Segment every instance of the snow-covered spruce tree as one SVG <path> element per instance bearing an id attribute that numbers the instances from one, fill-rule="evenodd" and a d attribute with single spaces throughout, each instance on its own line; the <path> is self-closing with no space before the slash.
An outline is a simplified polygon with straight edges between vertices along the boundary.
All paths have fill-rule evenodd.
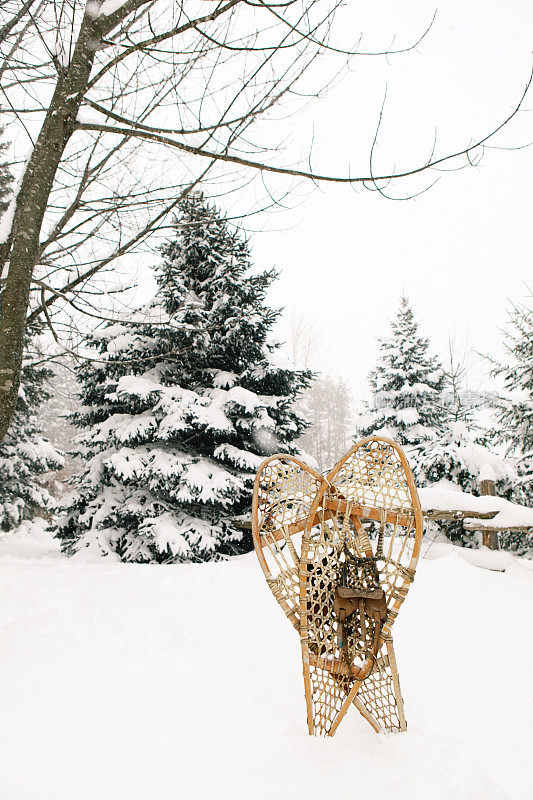
<path id="1" fill-rule="evenodd" d="M 447 481 L 467 492 L 479 496 L 482 480 L 488 479 L 494 482 L 498 496 L 509 496 L 516 476 L 513 462 L 494 451 L 493 442 L 487 430 L 476 422 L 475 411 L 480 408 L 479 399 L 473 403 L 465 400 L 464 382 L 467 372 L 465 364 L 465 357 L 458 359 L 450 343 L 450 359 L 446 374 L 448 388 L 444 395 L 444 425 L 441 435 L 430 440 L 425 448 L 424 457 L 420 465 L 420 483 Z M 459 525 L 462 534 L 472 541 L 472 536 Z"/>
<path id="2" fill-rule="evenodd" d="M 438 482 L 450 485 L 477 496 L 481 493 L 482 481 L 494 481 L 497 495 L 509 497 L 516 475 L 512 461 L 503 457 L 502 453 L 495 452 L 490 436 L 475 421 L 475 405 L 469 404 L 463 400 L 463 381 L 467 371 L 462 364 L 455 362 L 450 350 L 450 364 L 446 375 L 449 389 L 445 394 L 445 423 L 441 435 L 428 441 L 418 465 L 420 485 Z M 478 536 L 464 527 L 461 522 L 442 522 L 433 524 L 452 540 L 469 547 L 477 546 L 479 542 Z"/>
<path id="3" fill-rule="evenodd" d="M 508 451 L 516 457 L 518 477 L 513 493 L 513 500 L 528 505 L 533 505 L 533 308 L 531 304 L 522 303 L 513 307 L 510 316 L 512 328 L 508 333 L 506 339 L 506 346 L 510 356 L 510 364 L 496 366 L 492 373 L 504 379 L 505 392 L 496 403 L 497 414 L 501 428 L 500 437 L 507 445 Z"/>
<path id="4" fill-rule="evenodd" d="M 459 487 L 464 491 L 476 495 L 480 495 L 480 481 L 485 480 L 493 480 L 496 486 L 496 493 L 500 496 L 506 496 L 510 494 L 515 475 L 513 463 L 495 452 L 482 442 L 484 438 L 482 432 L 477 433 L 474 427 L 460 420 L 452 419 L 447 420 L 445 428 L 439 437 L 430 441 L 425 448 L 424 457 L 419 466 L 422 484 L 446 480 Z"/>
<path id="5" fill-rule="evenodd" d="M 419 327 L 407 298 L 402 296 L 397 314 L 391 323 L 391 334 L 388 338 L 379 340 L 379 353 L 377 367 L 368 375 L 373 395 L 357 425 L 359 437 L 375 434 L 388 435 L 405 448 L 415 477 L 420 480 L 428 443 L 441 435 L 445 425 L 445 414 L 442 397 L 446 382 L 445 373 L 437 357 L 429 353 L 429 339 L 420 336 Z"/>
<path id="6" fill-rule="evenodd" d="M 10 531 L 17 527 L 23 520 L 29 520 L 52 507 L 52 499 L 47 489 L 39 483 L 38 476 L 52 470 L 62 468 L 64 461 L 62 455 L 41 435 L 37 418 L 39 406 L 51 396 L 44 385 L 52 372 L 45 367 L 34 363 L 34 354 L 31 339 L 28 335 L 26 353 L 23 363 L 17 408 L 7 434 L 0 446 L 0 485 L 2 489 L 0 496 L 0 531 Z"/>
<path id="7" fill-rule="evenodd" d="M 176 226 L 176 237 L 163 248 L 163 260 L 157 269 L 158 293 L 153 302 L 122 321 L 95 332 L 88 341 L 101 361 L 88 361 L 78 370 L 84 407 L 75 417 L 75 423 L 85 429 L 80 438 L 80 449 L 87 466 L 76 480 L 72 496 L 67 501 L 57 530 L 68 553 L 87 549 L 99 554 L 116 554 L 124 561 L 161 562 L 201 560 L 249 550 L 252 544 L 234 525 L 231 519 L 249 509 L 254 473 L 264 457 L 276 451 L 299 452 L 294 443 L 306 426 L 292 407 L 297 396 L 310 382 L 310 372 L 293 370 L 281 361 L 277 344 L 269 343 L 269 333 L 279 313 L 265 306 L 266 291 L 276 276 L 272 271 L 252 273 L 248 243 L 198 194 L 182 202 Z"/>
<path id="8" fill-rule="evenodd" d="M 487 480 L 494 481 L 497 495 L 509 498 L 516 477 L 513 462 L 494 451 L 487 443 L 482 431 L 477 429 L 473 423 L 455 419 L 450 413 L 440 437 L 431 439 L 426 443 L 418 463 L 418 482 L 421 486 L 438 482 L 446 488 L 458 488 L 477 497 L 481 492 L 481 482 Z M 468 547 L 477 547 L 479 543 L 478 535 L 465 528 L 461 521 L 430 523 L 435 527 L 446 534 L 449 539 Z"/>

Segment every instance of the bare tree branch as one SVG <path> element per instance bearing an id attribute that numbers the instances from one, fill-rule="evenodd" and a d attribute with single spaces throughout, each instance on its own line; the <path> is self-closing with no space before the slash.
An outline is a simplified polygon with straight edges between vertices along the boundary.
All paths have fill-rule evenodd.
<path id="1" fill-rule="evenodd" d="M 122 118 L 124 124 L 129 124 L 132 128 L 121 128 L 114 126 L 102 125 L 91 123 L 79 123 L 75 126 L 81 130 L 105 132 L 139 137 L 181 150 L 188 153 L 217 161 L 218 160 L 254 169 L 259 171 L 310 179 L 320 182 L 349 183 L 374 183 L 412 176 L 428 170 L 462 156 L 470 157 L 471 152 L 483 146 L 509 123 L 520 110 L 533 79 L 533 71 L 531 72 L 519 102 L 513 110 L 499 125 L 477 141 L 459 150 L 436 159 L 430 160 L 418 167 L 408 170 L 394 172 L 381 175 L 374 175 L 353 177 L 349 176 L 335 176 L 317 173 L 310 171 L 279 167 L 225 153 L 219 153 L 183 143 L 151 131 L 136 127 L 134 123 Z"/>
<path id="2" fill-rule="evenodd" d="M 106 309 L 95 306 L 106 295 L 103 277 L 109 269 L 117 270 L 126 254 L 150 251 L 149 238 L 170 225 L 178 202 L 201 181 L 213 194 L 240 190 L 257 175 L 346 184 L 360 184 L 384 192 L 382 183 L 423 173 L 462 157 L 467 161 L 517 114 L 526 93 L 505 121 L 477 142 L 449 155 L 431 157 L 413 168 L 376 173 L 372 147 L 370 176 L 332 175 L 311 167 L 304 169 L 286 162 L 274 163 L 284 144 L 254 136 L 260 122 L 284 99 L 318 96 L 331 79 L 321 66 L 306 94 L 300 82 L 318 56 L 343 57 L 333 74 L 346 70 L 345 57 L 358 53 L 361 36 L 348 48 L 332 42 L 332 24 L 340 0 L 256 0 L 218 0 L 206 8 L 185 0 L 126 0 L 122 4 L 109 0 L 5 0 L 0 6 L 0 88 L 4 110 L 20 137 L 34 144 L 9 212 L 10 229 L 0 247 L 0 267 L 8 266 L 6 280 L 1 283 L 0 350 L 0 442 L 5 434 L 16 402 L 26 325 L 43 317 L 57 336 L 73 313 L 111 319 Z M 278 202 L 266 186 L 268 204 Z"/>

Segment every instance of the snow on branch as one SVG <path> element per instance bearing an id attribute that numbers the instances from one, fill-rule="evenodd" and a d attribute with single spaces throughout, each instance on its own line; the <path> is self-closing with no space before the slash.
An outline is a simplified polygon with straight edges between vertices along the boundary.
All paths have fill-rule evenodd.
<path id="1" fill-rule="evenodd" d="M 470 530 L 480 530 L 489 528 L 495 530 L 529 529 L 533 530 L 533 508 L 520 505 L 496 496 L 486 496 L 478 497 L 451 487 L 443 481 L 433 486 L 425 487 L 418 490 L 423 513 L 426 518 L 433 519 L 462 519 L 464 526 Z"/>

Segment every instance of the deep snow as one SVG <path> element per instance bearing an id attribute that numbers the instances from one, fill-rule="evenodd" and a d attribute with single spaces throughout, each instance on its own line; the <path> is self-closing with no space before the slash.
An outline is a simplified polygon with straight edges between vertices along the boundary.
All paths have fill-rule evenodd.
<path id="1" fill-rule="evenodd" d="M 270 594 L 253 554 L 220 564 L 154 566 L 69 560 L 53 551 L 45 535 L 0 539 L 1 710 L 0 721 L 1 800 L 177 800 L 183 798 L 249 800 L 363 798 L 374 800 L 480 800 L 501 798 L 532 799 L 533 633 L 528 621 L 533 601 L 533 564 L 511 557 L 505 573 L 475 568 L 452 546 L 431 545 L 393 630 L 409 729 L 405 734 L 376 734 L 353 708 L 333 739 L 314 739 L 307 735 L 298 638 Z"/>

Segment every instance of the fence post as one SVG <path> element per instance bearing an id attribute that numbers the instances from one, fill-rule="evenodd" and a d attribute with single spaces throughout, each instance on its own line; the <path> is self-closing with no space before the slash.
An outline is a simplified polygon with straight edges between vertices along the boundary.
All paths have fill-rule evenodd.
<path id="1" fill-rule="evenodd" d="M 499 550 L 498 535 L 497 531 L 482 531 L 483 540 L 483 544 L 492 550 Z M 496 496 L 495 481 L 488 478 L 484 478 L 480 480 L 480 492 L 481 496 Z"/>

